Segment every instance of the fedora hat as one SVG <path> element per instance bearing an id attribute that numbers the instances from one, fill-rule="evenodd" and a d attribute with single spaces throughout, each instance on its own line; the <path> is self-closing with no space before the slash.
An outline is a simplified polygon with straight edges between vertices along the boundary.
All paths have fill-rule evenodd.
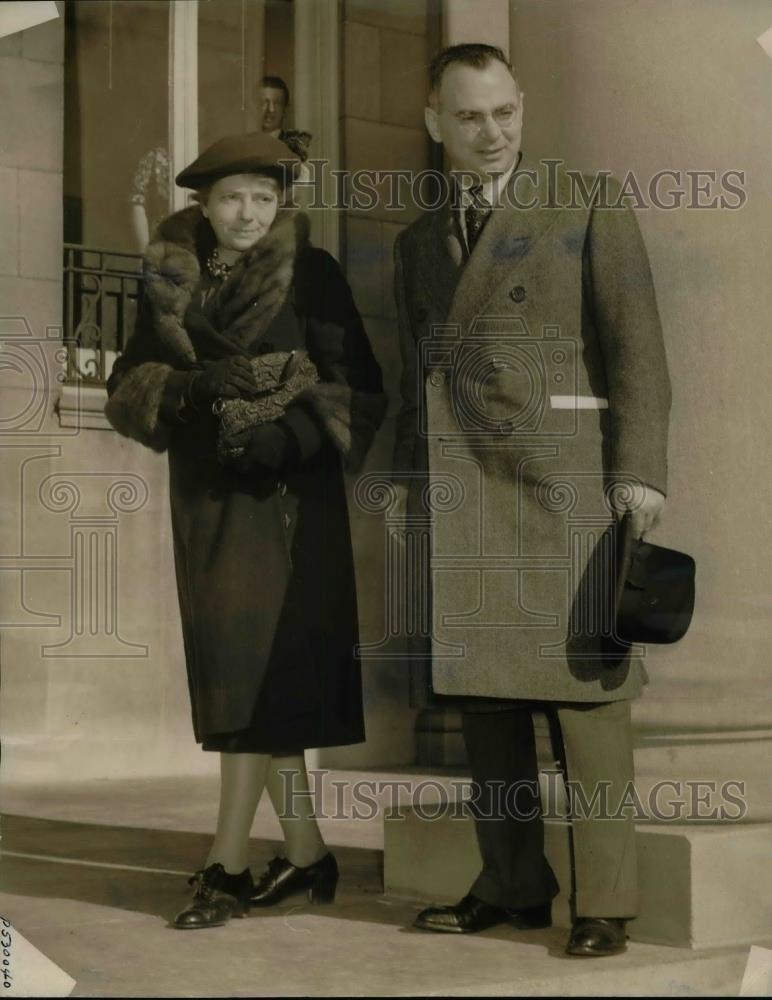
<path id="1" fill-rule="evenodd" d="M 210 145 L 189 165 L 180 172 L 175 179 L 178 186 L 198 190 L 225 176 L 255 172 L 269 172 L 283 177 L 286 181 L 291 180 L 293 171 L 300 162 L 300 158 L 286 145 L 266 132 L 253 132 L 227 136 Z"/>
<path id="2" fill-rule="evenodd" d="M 617 555 L 616 623 L 616 637 L 624 643 L 674 643 L 684 636 L 691 622 L 695 600 L 695 560 L 687 554 L 632 537 L 630 514 L 626 514 L 618 526 Z"/>

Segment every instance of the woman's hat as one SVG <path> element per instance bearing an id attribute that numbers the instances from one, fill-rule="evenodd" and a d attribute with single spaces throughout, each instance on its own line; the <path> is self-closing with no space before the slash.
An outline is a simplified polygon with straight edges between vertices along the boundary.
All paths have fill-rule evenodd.
<path id="1" fill-rule="evenodd" d="M 254 132 L 224 137 L 208 147 L 188 166 L 176 176 L 176 185 L 198 190 L 223 177 L 238 174 L 269 171 L 279 173 L 285 172 L 287 180 L 291 179 L 293 171 L 300 162 L 300 158 L 278 139 L 267 133 Z"/>

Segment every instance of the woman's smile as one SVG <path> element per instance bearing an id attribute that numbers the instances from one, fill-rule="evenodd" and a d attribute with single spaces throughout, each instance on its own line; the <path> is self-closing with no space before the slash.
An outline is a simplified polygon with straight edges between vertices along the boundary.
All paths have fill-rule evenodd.
<path id="1" fill-rule="evenodd" d="M 267 233 L 274 221 L 278 210 L 279 185 L 273 178 L 263 175 L 247 174 L 230 176 L 219 179 L 213 184 L 203 209 L 214 231 L 220 251 L 244 252 Z"/>

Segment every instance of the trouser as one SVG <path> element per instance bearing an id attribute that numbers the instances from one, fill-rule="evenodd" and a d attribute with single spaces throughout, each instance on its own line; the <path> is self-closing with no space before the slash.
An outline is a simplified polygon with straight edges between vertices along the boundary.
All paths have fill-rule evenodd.
<path id="1" fill-rule="evenodd" d="M 559 893 L 557 880 L 544 854 L 544 829 L 538 794 L 538 770 L 532 713 L 534 708 L 551 713 L 559 725 L 563 748 L 554 748 L 571 783 L 581 785 L 584 801 L 591 803 L 599 786 L 606 792 L 597 808 L 607 801 L 609 816 L 616 812 L 633 783 L 633 757 L 629 701 L 605 703 L 513 703 L 510 710 L 463 712 L 464 736 L 477 798 L 472 808 L 483 867 L 470 892 L 491 905 L 514 909 L 543 905 Z M 574 878 L 573 913 L 577 916 L 634 918 L 637 911 L 637 875 L 634 822 L 628 808 L 619 818 L 602 818 L 589 809 L 572 819 L 572 859 Z"/>

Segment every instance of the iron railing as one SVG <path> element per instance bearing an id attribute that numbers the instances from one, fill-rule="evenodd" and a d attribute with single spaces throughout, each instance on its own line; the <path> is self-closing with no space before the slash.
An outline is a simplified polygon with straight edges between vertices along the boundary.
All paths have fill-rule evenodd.
<path id="1" fill-rule="evenodd" d="M 133 328 L 141 282 L 141 254 L 93 248 L 75 244 L 64 244 L 64 335 L 68 348 L 66 381 L 97 385 L 105 384 L 112 358 L 122 351 Z"/>

